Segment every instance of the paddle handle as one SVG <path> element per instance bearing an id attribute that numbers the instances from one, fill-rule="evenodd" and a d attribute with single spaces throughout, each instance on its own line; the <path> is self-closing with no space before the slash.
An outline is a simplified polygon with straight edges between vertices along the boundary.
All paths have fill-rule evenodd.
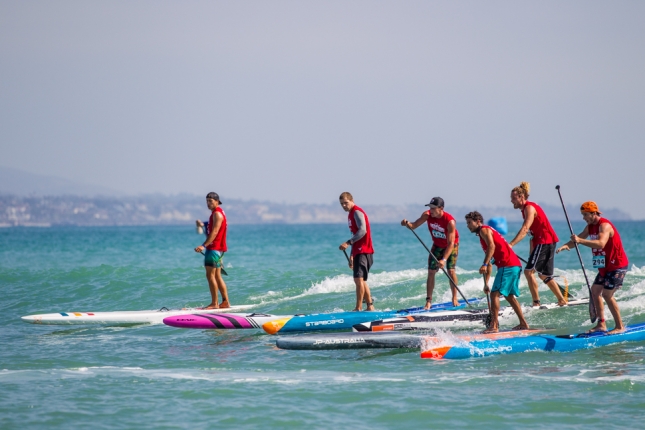
<path id="1" fill-rule="evenodd" d="M 456 284 L 452 278 L 447 272 L 444 268 L 440 268 L 443 272 L 448 278 L 450 282 L 456 289 L 465 301 L 467 305 L 472 306 L 468 301 L 468 300 Z M 434 260 L 438 265 L 439 261 L 437 259 L 434 255 L 419 236 L 417 235 L 415 231 L 408 226 L 408 228 L 415 236 L 424 247 L 429 254 Z"/>
<path id="2" fill-rule="evenodd" d="M 591 287 L 586 272 L 579 248 L 577 243 L 574 242 L 575 249 L 580 263 L 589 293 L 590 299 L 590 318 L 592 323 L 596 322 L 597 316 L 597 312 L 596 308 L 591 291 Z M 565 216 L 571 235 L 574 235 L 574 233 L 562 196 L 560 189 L 560 185 L 556 185 L 556 189 L 558 193 Z"/>

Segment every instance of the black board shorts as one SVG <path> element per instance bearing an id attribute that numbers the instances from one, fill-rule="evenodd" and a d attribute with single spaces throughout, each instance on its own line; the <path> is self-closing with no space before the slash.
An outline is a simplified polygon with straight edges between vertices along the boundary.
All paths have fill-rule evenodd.
<path id="1" fill-rule="evenodd" d="M 556 247 L 556 242 L 551 244 L 539 244 L 534 247 L 529 257 L 525 270 L 536 270 L 539 274 L 547 276 L 553 276 L 554 272 L 554 259 Z"/>
<path id="2" fill-rule="evenodd" d="M 595 285 L 603 285 L 603 288 L 609 290 L 617 290 L 621 288 L 623 284 L 624 278 L 628 270 L 628 266 L 617 269 L 613 271 L 605 272 L 604 274 L 598 273 L 593 283 Z"/>
<path id="3" fill-rule="evenodd" d="M 356 254 L 353 259 L 353 278 L 361 278 L 367 281 L 369 271 L 373 263 L 373 254 Z"/>

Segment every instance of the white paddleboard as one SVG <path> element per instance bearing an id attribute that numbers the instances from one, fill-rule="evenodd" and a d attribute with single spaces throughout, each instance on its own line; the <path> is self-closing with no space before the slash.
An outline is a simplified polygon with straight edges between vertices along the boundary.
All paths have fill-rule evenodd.
<path id="1" fill-rule="evenodd" d="M 111 325 L 134 324 L 162 324 L 164 318 L 172 316 L 189 314 L 195 312 L 202 314 L 213 313 L 230 313 L 251 308 L 256 305 L 237 305 L 227 308 L 213 309 L 207 310 L 196 308 L 172 309 L 162 308 L 158 310 L 124 311 L 96 312 L 64 312 L 23 316 L 21 318 L 23 321 L 34 324 L 55 325 L 90 325 L 94 324 Z"/>

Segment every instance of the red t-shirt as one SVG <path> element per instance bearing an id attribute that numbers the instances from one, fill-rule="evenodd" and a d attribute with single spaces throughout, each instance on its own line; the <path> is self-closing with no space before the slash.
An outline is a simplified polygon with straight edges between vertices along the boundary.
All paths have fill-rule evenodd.
<path id="1" fill-rule="evenodd" d="M 598 269 L 600 274 L 603 275 L 611 271 L 628 266 L 628 259 L 623 247 L 621 239 L 617 229 L 610 221 L 604 218 L 600 218 L 599 224 L 595 224 L 588 225 L 588 240 L 598 240 L 600 225 L 607 222 L 614 230 L 614 236 L 609 238 L 603 249 L 592 249 L 593 263 L 594 268 Z"/>
<path id="2" fill-rule="evenodd" d="M 214 240 L 206 249 L 213 250 L 223 252 L 227 251 L 226 237 L 227 229 L 227 222 L 225 212 L 218 206 L 210 215 L 207 234 L 210 234 L 211 230 L 215 224 L 214 216 L 216 212 L 220 212 L 223 217 L 222 222 Z"/>
<path id="3" fill-rule="evenodd" d="M 529 229 L 531 233 L 533 245 L 544 244 L 551 244 L 556 243 L 560 240 L 551 225 L 546 215 L 540 206 L 532 202 L 527 201 L 521 211 L 523 219 L 525 219 L 525 215 L 524 210 L 526 206 L 530 206 L 534 208 L 536 212 L 533 222 Z"/>
<path id="4" fill-rule="evenodd" d="M 363 237 L 352 244 L 351 254 L 354 256 L 358 254 L 373 254 L 374 252 L 371 236 L 371 229 L 367 215 L 361 208 L 356 205 L 355 204 L 348 214 L 348 222 L 349 228 L 352 234 L 356 234 L 358 232 L 359 228 L 354 218 L 354 211 L 360 211 L 364 216 L 366 227 L 366 233 Z"/>
<path id="5" fill-rule="evenodd" d="M 501 234 L 499 234 L 496 230 L 489 226 L 482 225 L 481 229 L 490 229 L 493 234 L 493 241 L 495 248 L 493 253 L 494 263 L 498 268 L 505 267 L 521 267 L 521 263 L 518 257 Z M 480 235 L 480 243 L 485 253 L 488 248 L 486 243 Z"/>
<path id="6" fill-rule="evenodd" d="M 430 211 L 425 211 L 428 215 L 427 223 L 434 245 L 444 249 L 448 247 L 447 234 L 447 226 L 450 221 L 454 221 L 454 217 L 448 213 L 444 211 L 442 217 L 438 218 L 433 218 L 430 213 Z M 458 245 L 459 241 L 459 235 L 455 224 L 455 233 L 454 246 Z"/>

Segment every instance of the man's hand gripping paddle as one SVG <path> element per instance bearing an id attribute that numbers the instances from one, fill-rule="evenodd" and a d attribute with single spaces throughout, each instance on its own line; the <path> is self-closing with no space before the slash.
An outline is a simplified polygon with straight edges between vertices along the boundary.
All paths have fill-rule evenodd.
<path id="1" fill-rule="evenodd" d="M 472 306 L 468 301 L 468 300 L 456 284 L 452 278 L 446 271 L 443 267 L 441 269 L 445 275 L 446 275 L 450 282 L 452 286 L 454 286 L 459 293 L 465 301 L 467 305 L 472 307 Z M 439 263 L 437 259 L 432 253 L 430 250 L 422 240 L 416 233 L 415 231 L 408 226 L 407 228 L 413 233 L 429 254 L 435 261 L 437 264 Z"/>
<path id="2" fill-rule="evenodd" d="M 597 312 L 591 291 L 590 285 L 585 269 L 578 245 L 575 241 L 574 244 L 579 260 L 586 282 L 588 288 L 590 300 L 589 301 L 589 309 L 590 319 L 592 323 L 596 322 L 597 318 Z M 560 187 L 558 184 L 556 187 L 565 215 L 571 235 L 575 235 L 574 234 L 562 196 L 560 191 Z"/>

